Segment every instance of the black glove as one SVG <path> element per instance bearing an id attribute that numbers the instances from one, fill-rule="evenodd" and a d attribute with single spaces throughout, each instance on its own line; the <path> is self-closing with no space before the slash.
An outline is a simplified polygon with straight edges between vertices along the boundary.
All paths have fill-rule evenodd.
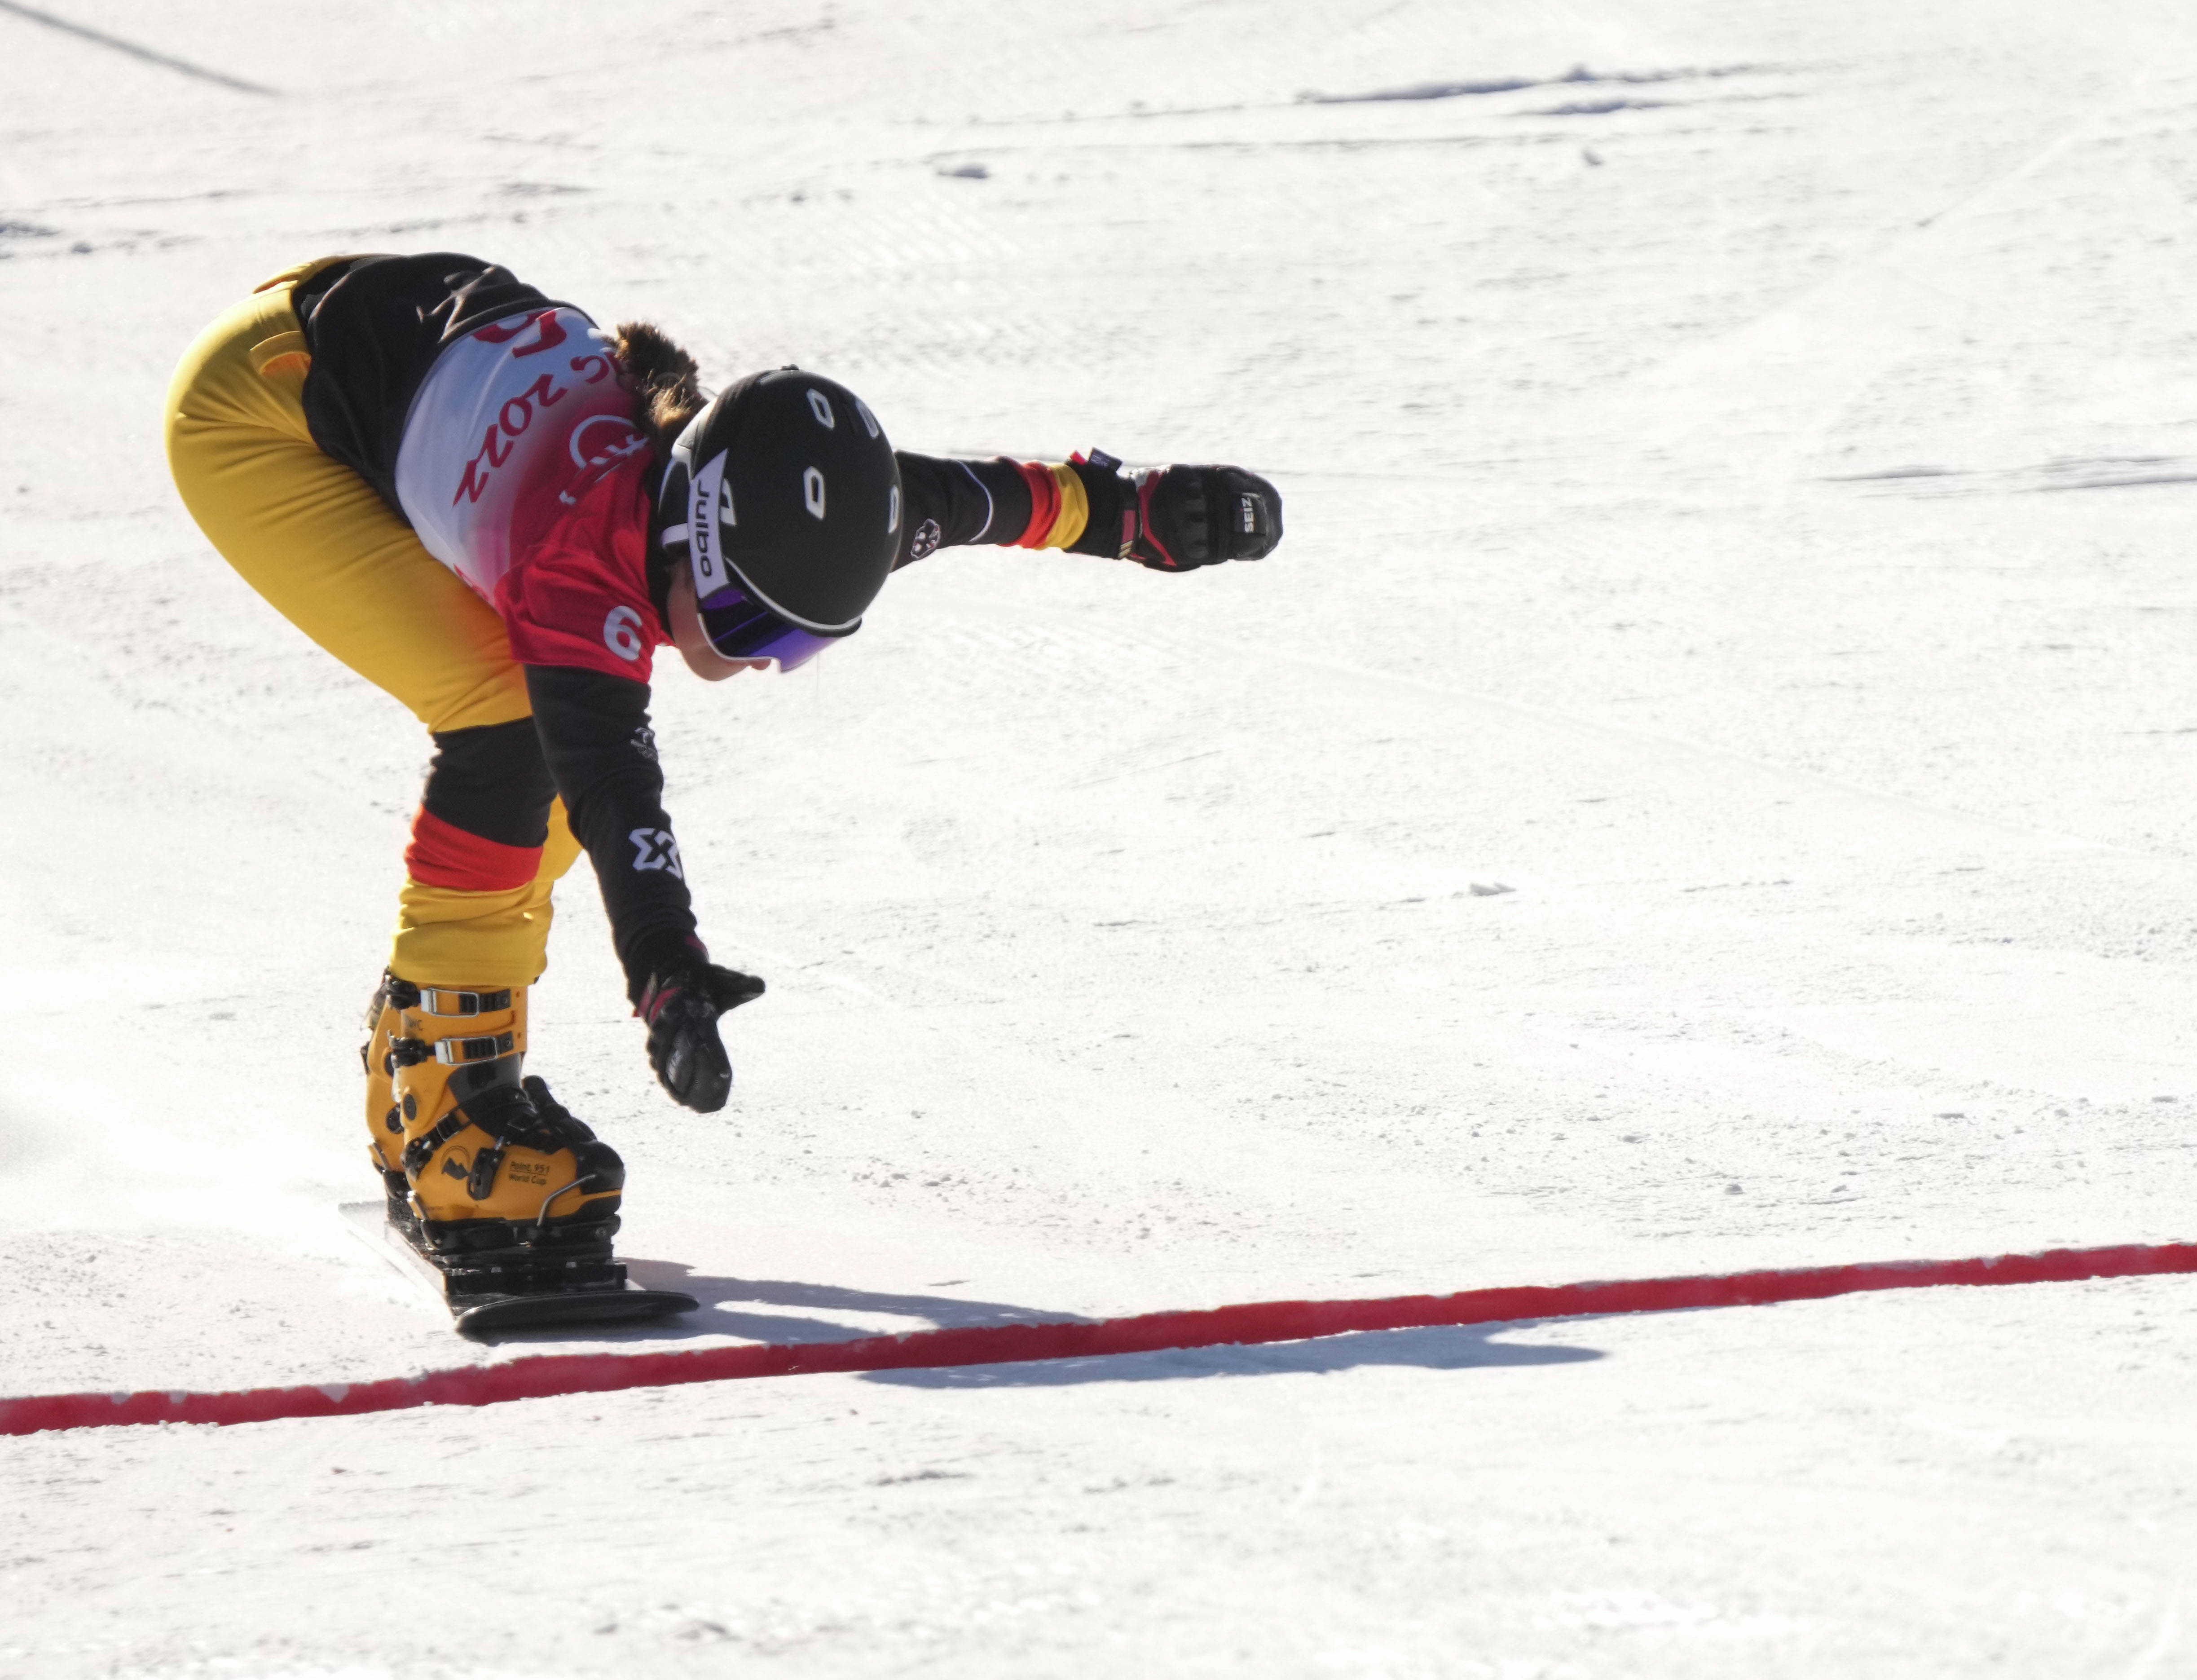
<path id="1" fill-rule="evenodd" d="M 649 1057 L 661 1083 L 676 1102 L 698 1112 L 716 1112 L 726 1104 L 733 1083 L 733 1069 L 716 1028 L 720 1015 L 763 994 L 766 986 L 760 978 L 733 971 L 697 957 L 652 974 L 636 1011 L 647 1025 Z"/>
<path id="2" fill-rule="evenodd" d="M 1269 554 L 1283 536 L 1282 498 L 1270 481 L 1232 466 L 1171 466 L 1132 476 L 1120 473 L 1118 461 L 1095 449 L 1088 456 L 1069 463 L 1083 483 L 1091 508 L 1084 535 L 1070 546 L 1072 551 L 1132 559 L 1151 569 L 1178 572 L 1233 559 L 1256 560 Z"/>

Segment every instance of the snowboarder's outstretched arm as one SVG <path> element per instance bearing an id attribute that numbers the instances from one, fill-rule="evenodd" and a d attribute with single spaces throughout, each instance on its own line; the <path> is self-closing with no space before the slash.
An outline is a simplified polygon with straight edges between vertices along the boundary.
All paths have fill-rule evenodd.
<path id="1" fill-rule="evenodd" d="M 707 1113 L 723 1106 L 733 1073 L 716 1031 L 717 1017 L 762 992 L 762 982 L 712 964 L 698 935 L 682 861 L 663 801 L 663 779 L 649 724 L 647 683 L 599 669 L 529 662 L 525 669 L 542 752 L 574 834 L 594 862 L 635 1010 L 649 1025 L 649 1057 L 664 1086 L 680 1104 Z M 1177 571 L 1268 554 L 1282 535 L 1280 495 L 1268 481 L 1232 466 L 1174 466 L 1130 475 L 1103 453 L 1057 465 L 934 458 L 898 452 L 903 502 L 896 568 L 944 546 L 994 543 L 1130 559 L 1155 570 Z"/>
<path id="2" fill-rule="evenodd" d="M 1006 456 L 981 461 L 936 458 L 896 451 L 906 507 L 896 570 L 942 547 L 982 544 L 1049 547 L 1136 561 L 1153 570 L 1180 572 L 1232 559 L 1259 559 L 1272 552 L 1283 533 L 1281 496 L 1271 482 L 1235 466 L 1175 466 L 1130 473 L 1111 457 L 1096 450 L 1056 465 L 1017 462 Z"/>

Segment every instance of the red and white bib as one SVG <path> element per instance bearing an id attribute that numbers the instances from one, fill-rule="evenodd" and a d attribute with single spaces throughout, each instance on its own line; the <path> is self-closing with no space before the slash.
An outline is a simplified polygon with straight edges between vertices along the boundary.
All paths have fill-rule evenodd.
<path id="1" fill-rule="evenodd" d="M 647 507 L 641 486 L 652 457 L 605 334 L 578 310 L 557 306 L 510 315 L 445 348 L 411 403 L 395 471 L 399 501 L 424 546 L 499 612 L 522 663 L 578 666 L 647 681 L 654 648 L 666 639 L 646 591 L 645 549 Z"/>
<path id="2" fill-rule="evenodd" d="M 395 472 L 399 502 L 426 548 L 492 604 L 513 561 L 513 533 L 553 523 L 556 506 L 575 509 L 594 483 L 648 450 L 635 422 L 633 397 L 618 382 L 609 337 L 576 309 L 550 308 L 508 316 L 476 331 L 443 350 L 412 402 Z"/>

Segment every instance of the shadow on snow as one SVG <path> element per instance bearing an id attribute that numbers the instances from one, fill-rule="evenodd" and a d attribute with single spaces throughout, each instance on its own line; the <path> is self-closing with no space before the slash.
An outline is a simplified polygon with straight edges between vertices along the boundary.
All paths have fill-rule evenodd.
<path id="1" fill-rule="evenodd" d="M 1591 1347 L 1511 1344 L 1496 1338 L 1527 1325 L 1516 1323 L 1348 1333 L 1300 1341 L 1216 1347 L 962 1366 L 925 1367 L 861 1373 L 862 1380 L 913 1387 L 963 1390 L 1332 1373 L 1365 1367 L 1391 1366 L 1441 1370 L 1578 1364 L 1606 1357 Z M 702 1303 L 696 1314 L 622 1327 L 590 1326 L 576 1333 L 592 1341 L 657 1342 L 733 1337 L 782 1346 L 840 1341 L 893 1332 L 809 1315 L 836 1312 L 903 1319 L 938 1330 L 1091 1322 L 1080 1315 L 1000 1302 L 927 1295 L 882 1293 L 819 1283 L 697 1275 L 678 1262 L 635 1260 L 626 1262 L 633 1282 L 644 1288 L 683 1290 Z M 570 1340 L 576 1331 L 548 1330 L 497 1337 L 498 1341 Z"/>
<path id="2" fill-rule="evenodd" d="M 1605 1358 L 1599 1350 L 1567 1346 L 1528 1346 L 1501 1342 L 1494 1338 L 1521 1325 L 1499 1324 L 1342 1334 L 1310 1341 L 1066 1358 L 1016 1364 L 865 1372 L 864 1382 L 935 1389 L 979 1389 L 1064 1386 L 1104 1382 L 1166 1382 L 1286 1375 L 1325 1375 L 1367 1367 L 1391 1366 L 1438 1370 L 1576 1364 Z"/>
<path id="3" fill-rule="evenodd" d="M 909 1320 L 936 1329 L 979 1328 L 1025 1324 L 1087 1322 L 1075 1314 L 1000 1302 L 925 1295 L 888 1294 L 824 1284 L 697 1275 L 678 1262 L 634 1260 L 626 1262 L 630 1280 L 643 1289 L 681 1290 L 699 1301 L 702 1311 L 676 1320 L 660 1320 L 634 1327 L 617 1339 L 658 1340 L 732 1336 L 781 1345 L 836 1341 L 886 1333 L 902 1327 L 867 1328 L 802 1314 L 741 1310 L 756 1306 L 807 1309 L 810 1312 L 845 1312 Z M 603 1330 L 588 1331 L 589 1339 L 603 1339 Z"/>

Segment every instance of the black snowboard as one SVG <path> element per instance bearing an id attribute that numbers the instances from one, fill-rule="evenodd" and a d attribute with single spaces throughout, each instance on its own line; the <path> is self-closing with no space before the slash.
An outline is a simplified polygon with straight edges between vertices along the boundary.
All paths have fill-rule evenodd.
<path id="1" fill-rule="evenodd" d="M 681 1292 L 640 1289 L 625 1281 L 623 1266 L 613 1262 L 593 1268 L 583 1280 L 567 1286 L 536 1287 L 510 1290 L 471 1287 L 478 1274 L 462 1283 L 417 1249 L 389 1219 L 383 1202 L 341 1203 L 339 1210 L 353 1231 L 413 1280 L 426 1288 L 451 1313 L 455 1330 L 471 1337 L 514 1330 L 571 1324 L 617 1323 L 652 1318 L 698 1310 L 699 1302 Z"/>

